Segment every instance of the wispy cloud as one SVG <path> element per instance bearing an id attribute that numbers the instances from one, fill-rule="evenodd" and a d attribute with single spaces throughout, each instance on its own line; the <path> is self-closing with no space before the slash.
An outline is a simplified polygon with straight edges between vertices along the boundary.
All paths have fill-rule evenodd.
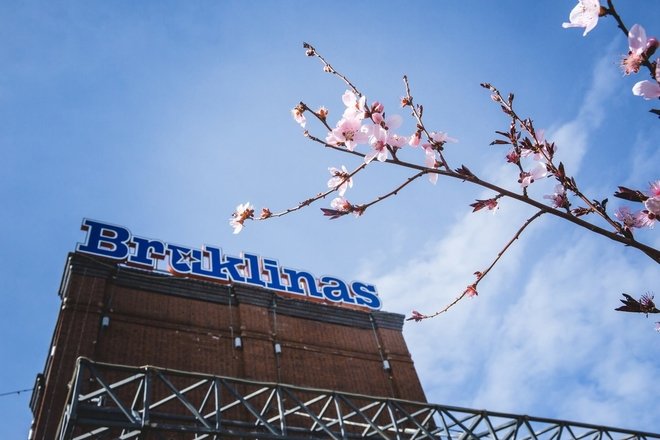
<path id="1" fill-rule="evenodd" d="M 651 411 L 660 389 L 660 384 L 652 379 L 660 374 L 660 366 L 657 362 L 657 335 L 653 330 L 653 319 L 614 312 L 621 291 L 642 292 L 659 279 L 660 271 L 652 265 L 641 265 L 628 253 L 599 237 L 570 235 L 559 238 L 557 228 L 545 227 L 531 232 L 502 262 L 493 277 L 484 281 L 481 296 L 463 302 L 446 314 L 429 321 L 406 324 L 405 335 L 430 401 L 657 431 L 659 427 Z M 493 218 L 486 213 L 473 221 L 466 220 L 452 229 L 448 237 L 398 270 L 375 280 L 384 297 L 387 309 L 408 313 L 413 307 L 429 312 L 450 301 L 470 280 L 472 270 L 478 268 L 485 255 L 494 255 L 510 228 L 504 216 Z"/>
<path id="2" fill-rule="evenodd" d="M 448 313 L 432 320 L 406 324 L 405 334 L 428 398 L 436 402 L 524 413 L 653 431 L 660 430 L 659 422 L 651 409 L 660 392 L 658 356 L 658 337 L 653 330 L 653 321 L 613 311 L 621 291 L 642 292 L 660 278 L 660 271 L 653 264 L 644 264 L 634 250 L 626 250 L 600 237 L 542 218 L 538 225 L 530 227 L 480 287 L 480 296 L 462 302 Z M 473 271 L 482 269 L 493 258 L 529 213 L 526 207 L 508 202 L 496 216 L 482 213 L 464 215 L 448 228 L 446 235 L 391 272 L 379 275 L 376 268 L 365 268 L 378 286 L 387 309 L 408 314 L 413 308 L 430 314 L 449 302 L 473 280 Z M 559 144 L 561 160 L 576 173 L 590 144 L 590 136 L 603 124 L 604 112 L 613 96 L 611 84 L 618 78 L 609 56 L 597 63 L 591 75 L 591 85 L 575 118 L 549 130 L 549 138 Z"/>
<path id="3" fill-rule="evenodd" d="M 644 320 L 641 316 L 620 314 L 612 310 L 617 304 L 618 290 L 626 288 L 641 291 L 658 279 L 659 271 L 652 267 L 638 267 L 615 248 L 597 238 L 587 237 L 572 243 L 568 236 L 534 265 L 529 278 L 516 302 L 500 310 L 507 324 L 500 329 L 500 337 L 491 341 L 492 355 L 475 401 L 487 406 L 519 411 L 536 408 L 544 414 L 552 413 L 563 418 L 576 418 L 597 423 L 634 427 L 646 422 L 649 428 L 654 421 L 645 411 L 660 390 L 660 385 L 651 383 L 643 385 L 645 377 L 657 377 L 660 367 L 654 360 L 658 351 L 647 349 L 657 344 L 657 336 L 652 330 L 652 320 Z"/>

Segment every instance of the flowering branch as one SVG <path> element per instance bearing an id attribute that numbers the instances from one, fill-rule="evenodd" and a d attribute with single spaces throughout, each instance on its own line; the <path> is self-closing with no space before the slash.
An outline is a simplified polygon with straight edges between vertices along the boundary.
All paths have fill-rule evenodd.
<path id="1" fill-rule="evenodd" d="M 445 170 L 450 171 L 450 168 L 442 153 L 444 142 L 436 140 L 432 134 L 428 132 L 422 120 L 423 110 L 423 105 L 415 105 L 413 102 L 413 98 L 410 91 L 410 87 L 408 79 L 404 74 L 403 79 L 405 85 L 406 95 L 402 100 L 402 107 L 410 106 L 412 114 L 417 122 L 417 130 L 413 136 L 415 138 L 420 138 L 422 132 L 425 134 L 433 149 L 437 151 L 441 163 Z"/>
<path id="2" fill-rule="evenodd" d="M 520 155 L 524 150 L 539 155 L 543 160 L 543 164 L 550 175 L 554 175 L 564 189 L 570 191 L 583 201 L 588 207 L 587 212 L 598 214 L 618 232 L 626 236 L 626 234 L 622 225 L 612 220 L 605 210 L 602 202 L 593 202 L 588 198 L 579 190 L 575 179 L 566 175 L 564 167 L 561 162 L 558 167 L 553 163 L 555 148 L 554 144 L 549 144 L 539 137 L 535 130 L 531 119 L 523 119 L 513 110 L 513 97 L 512 93 L 506 101 L 497 89 L 488 83 L 483 83 L 482 87 L 489 89 L 493 93 L 492 98 L 495 102 L 500 103 L 502 109 L 505 114 L 509 115 L 512 121 L 510 132 L 506 134 L 512 144 L 517 141 L 516 123 L 518 124 L 531 136 L 533 143 L 528 142 L 521 147 L 514 145 L 515 152 L 517 156 L 515 162 L 524 174 L 520 162 Z M 510 143 L 505 141 L 495 142 L 501 144 L 505 144 Z"/>
<path id="3" fill-rule="evenodd" d="M 527 204 L 539 210 L 561 218 L 600 235 L 628 246 L 636 248 L 643 252 L 656 262 L 660 264 L 660 250 L 654 248 L 637 241 L 629 235 L 623 235 L 615 233 L 583 220 L 578 216 L 553 208 L 526 195 L 522 195 L 486 181 L 479 178 L 469 170 L 460 172 L 456 171 L 430 168 L 402 160 L 398 159 L 386 159 L 385 163 L 437 175 L 462 180 L 494 191 L 499 194 L 498 198 L 505 196 Z M 306 134 L 308 138 L 329 148 L 364 158 L 365 154 L 354 151 L 349 151 L 343 148 L 328 143 L 312 135 Z M 601 212 L 595 205 L 583 196 L 596 212 Z M 378 199 L 368 205 L 370 206 L 380 201 Z M 621 226 L 615 223 L 617 232 Z"/>
<path id="4" fill-rule="evenodd" d="M 619 29 L 627 36 L 629 44 L 629 52 L 620 62 L 625 75 L 636 74 L 643 64 L 650 72 L 651 80 L 645 80 L 637 82 L 632 89 L 633 94 L 648 100 L 660 98 L 660 63 L 657 58 L 654 63 L 651 58 L 660 44 L 655 37 L 647 38 L 645 29 L 638 24 L 633 25 L 629 30 L 614 7 L 612 0 L 607 0 L 608 7 L 601 6 L 599 0 L 578 0 L 578 3 L 571 12 L 568 23 L 563 23 L 563 28 L 581 27 L 585 29 L 582 36 L 586 36 L 597 24 L 599 18 L 609 15 L 613 17 Z M 660 109 L 651 109 L 650 112 L 660 116 Z"/>
<path id="5" fill-rule="evenodd" d="M 544 214 L 553 215 L 624 245 L 638 249 L 656 262 L 660 264 L 660 250 L 635 240 L 632 229 L 652 226 L 660 212 L 660 180 L 651 184 L 650 196 L 638 190 L 620 187 L 616 197 L 644 204 L 645 209 L 635 213 L 624 207 L 614 213 L 615 220 L 607 211 L 607 199 L 597 200 L 589 197 L 580 190 L 575 178 L 568 175 L 563 163 L 556 164 L 554 158 L 557 148 L 554 143 L 546 141 L 542 130 L 536 130 L 531 119 L 521 117 L 513 108 L 513 93 L 505 99 L 497 89 L 488 83 L 481 84 L 491 92 L 491 97 L 510 119 L 508 130 L 495 132 L 501 137 L 493 141 L 490 145 L 509 145 L 511 149 L 505 159 L 516 167 L 520 193 L 478 178 L 465 164 L 455 169 L 451 165 L 444 146 L 458 141 L 445 133 L 428 129 L 423 120 L 424 107 L 414 102 L 408 78 L 404 76 L 405 95 L 401 100 L 402 108 L 409 107 L 416 127 L 411 136 L 406 136 L 396 133 L 402 121 L 399 115 L 386 116 L 384 105 L 379 102 L 368 103 L 366 98 L 346 76 L 339 72 L 310 44 L 304 43 L 307 56 L 316 57 L 321 61 L 324 71 L 336 76 L 349 88 L 342 97 L 345 108 L 341 118 L 333 128 L 327 121 L 328 111 L 324 106 L 315 112 L 302 101 L 292 111 L 294 119 L 305 129 L 304 136 L 321 145 L 359 158 L 364 162 L 349 174 L 345 168 L 330 168 L 331 178 L 328 182 L 328 190 L 305 200 L 294 207 L 275 214 L 265 207 L 257 220 L 283 216 L 301 209 L 336 191 L 339 196 L 331 201 L 331 208 L 321 208 L 324 215 L 334 219 L 350 213 L 360 216 L 370 207 L 392 197 L 426 174 L 433 184 L 440 177 L 458 179 L 496 192 L 493 197 L 472 202 L 473 212 L 486 208 L 490 210 L 497 210 L 499 198 L 505 197 L 513 199 L 535 208 L 536 213 L 525 221 L 485 270 L 475 273 L 477 279 L 449 304 L 430 316 L 414 311 L 410 319 L 417 321 L 444 313 L 465 297 L 477 296 L 477 286 L 500 260 L 529 224 Z M 628 38 L 630 51 L 622 63 L 626 73 L 637 73 L 641 64 L 651 68 L 653 80 L 638 82 L 632 92 L 647 99 L 660 97 L 660 61 L 650 62 L 650 57 L 658 46 L 658 42 L 653 38 L 648 39 L 643 28 L 636 24 L 629 31 L 609 0 L 607 8 L 601 6 L 598 0 L 578 0 L 578 4 L 570 13 L 570 23 L 564 23 L 563 27 L 585 27 L 584 35 L 594 28 L 600 16 L 611 15 Z M 352 177 L 364 170 L 372 161 L 409 169 L 415 172 L 393 189 L 364 204 L 353 204 L 344 198 L 344 192 L 353 185 Z M 554 193 L 543 197 L 550 200 L 549 204 L 529 196 L 527 189 L 534 182 L 553 177 L 557 183 Z M 245 220 L 254 219 L 254 209 L 248 204 L 238 206 L 231 222 L 235 233 L 242 229 Z M 327 132 L 325 138 L 315 137 L 306 128 L 305 113 L 312 113 Z M 424 165 L 401 158 L 399 152 L 407 145 L 413 149 L 420 147 L 424 155 Z M 595 214 L 612 229 L 606 229 L 582 218 L 588 214 Z M 372 149 L 367 153 L 357 152 L 357 147 L 366 144 Z M 569 195 L 583 205 L 572 208 Z"/>
<path id="6" fill-rule="evenodd" d="M 506 244 L 493 261 L 483 272 L 475 272 L 476 280 L 473 284 L 469 285 L 465 290 L 450 303 L 440 310 L 432 314 L 428 315 L 423 314 L 417 311 L 413 311 L 411 317 L 406 319 L 418 322 L 424 319 L 432 318 L 448 311 L 452 307 L 465 297 L 472 297 L 478 295 L 477 287 L 480 281 L 486 276 L 508 249 L 520 236 L 525 229 L 535 220 L 545 213 L 545 211 L 537 211 L 532 217 L 528 218 L 525 222 L 514 235 Z"/>
<path id="7" fill-rule="evenodd" d="M 612 16 L 617 23 L 617 27 L 623 32 L 627 38 L 630 34 L 630 30 L 627 28 L 619 14 L 617 12 L 613 4 L 612 0 L 607 0 L 608 6 L 607 8 L 603 7 L 606 15 Z M 651 51 L 641 62 L 650 72 L 652 77 L 656 76 L 654 70 L 649 60 L 652 55 Z"/>
<path id="8" fill-rule="evenodd" d="M 273 213 L 267 208 L 263 208 L 260 217 L 255 218 L 253 209 L 249 203 L 244 205 L 239 205 L 233 216 L 234 219 L 229 223 L 236 228 L 236 224 L 240 224 L 240 229 L 234 233 L 239 233 L 243 226 L 244 221 L 248 219 L 257 220 L 265 220 L 271 218 L 281 217 L 299 210 L 319 200 L 340 189 L 340 187 L 346 183 L 351 182 L 352 177 L 365 168 L 367 164 L 362 164 L 350 173 L 345 173 L 345 168 L 336 184 L 331 186 L 329 190 L 320 193 L 301 202 L 296 206 L 277 213 Z"/>

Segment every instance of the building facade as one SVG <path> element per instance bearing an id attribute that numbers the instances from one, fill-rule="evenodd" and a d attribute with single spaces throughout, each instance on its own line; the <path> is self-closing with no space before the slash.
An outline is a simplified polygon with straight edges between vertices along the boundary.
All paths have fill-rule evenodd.
<path id="1" fill-rule="evenodd" d="M 80 357 L 101 363 L 134 367 L 149 365 L 164 369 L 346 392 L 424 402 L 425 397 L 402 333 L 404 316 L 377 310 L 373 311 L 289 296 L 256 286 L 237 283 L 225 285 L 198 279 L 183 278 L 127 266 L 120 261 L 79 252 L 69 254 L 60 289 L 61 307 L 44 371 L 38 376 L 31 402 L 34 420 L 31 432 L 31 439 L 54 439 L 61 429 L 74 384 L 73 374 Z"/>

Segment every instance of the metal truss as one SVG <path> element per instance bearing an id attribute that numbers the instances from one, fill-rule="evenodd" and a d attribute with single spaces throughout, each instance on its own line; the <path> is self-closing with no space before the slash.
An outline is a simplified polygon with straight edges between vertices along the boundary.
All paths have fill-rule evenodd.
<path id="1" fill-rule="evenodd" d="M 660 435 L 572 422 L 368 396 L 163 369 L 148 366 L 139 368 L 98 363 L 79 357 L 57 439 L 62 440 L 107 439 L 154 439 L 163 440 L 186 439 L 193 440 L 235 438 L 258 439 L 440 439 L 453 440 L 482 439 L 505 440 L 587 440 L 660 439 Z"/>

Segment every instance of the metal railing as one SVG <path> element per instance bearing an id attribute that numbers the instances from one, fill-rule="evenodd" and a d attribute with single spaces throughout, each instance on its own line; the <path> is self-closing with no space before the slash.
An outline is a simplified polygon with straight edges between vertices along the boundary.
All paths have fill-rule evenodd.
<path id="1" fill-rule="evenodd" d="M 387 439 L 441 439 L 544 440 L 589 440 L 660 439 L 657 434 L 572 422 L 384 398 L 171 370 L 154 367 L 131 367 L 97 363 L 84 358 L 79 358 L 59 430 L 58 440 L 107 439 L 210 439 L 233 438 L 266 439 L 344 439 L 366 438 Z"/>

